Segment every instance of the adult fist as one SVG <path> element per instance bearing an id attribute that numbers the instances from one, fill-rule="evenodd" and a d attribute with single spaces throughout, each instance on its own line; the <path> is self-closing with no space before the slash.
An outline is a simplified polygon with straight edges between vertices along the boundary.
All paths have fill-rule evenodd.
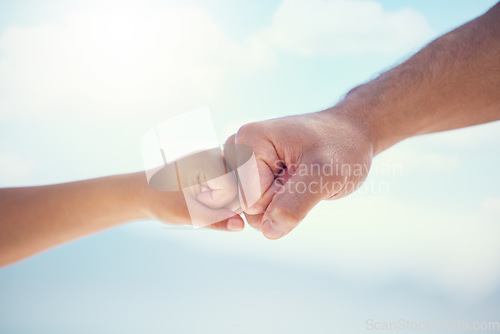
<path id="1" fill-rule="evenodd" d="M 230 137 L 227 142 L 250 146 L 254 150 L 257 163 L 258 175 L 245 175 L 245 179 L 240 176 L 240 182 L 245 184 L 260 183 L 261 195 L 257 202 L 250 205 L 241 204 L 250 225 L 262 231 L 267 238 L 277 239 L 289 233 L 304 219 L 309 211 L 321 200 L 341 198 L 351 193 L 359 187 L 366 178 L 370 167 L 373 154 L 372 142 L 363 129 L 363 124 L 358 120 L 350 119 L 349 114 L 336 109 L 331 109 L 325 111 L 281 118 L 247 124 L 241 127 L 236 134 Z"/>

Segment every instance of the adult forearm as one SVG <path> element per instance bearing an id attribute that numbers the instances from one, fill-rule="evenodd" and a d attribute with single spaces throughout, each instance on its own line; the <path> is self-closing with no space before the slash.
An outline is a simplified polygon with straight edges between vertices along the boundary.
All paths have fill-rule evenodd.
<path id="1" fill-rule="evenodd" d="M 406 138 L 416 135 L 458 128 L 487 122 L 500 119 L 500 5 L 498 4 L 487 13 L 476 19 L 435 40 L 404 63 L 384 73 L 372 81 L 357 87 L 350 91 L 342 102 L 331 110 L 346 115 L 357 122 L 374 143 L 374 155 Z"/>

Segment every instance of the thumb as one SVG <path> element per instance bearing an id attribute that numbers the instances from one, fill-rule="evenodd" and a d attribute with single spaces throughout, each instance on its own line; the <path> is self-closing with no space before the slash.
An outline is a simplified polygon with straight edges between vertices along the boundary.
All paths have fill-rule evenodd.
<path id="1" fill-rule="evenodd" d="M 292 230 L 305 218 L 307 214 L 318 202 L 327 197 L 327 192 L 323 184 L 321 176 L 317 175 L 308 175 L 299 169 L 290 178 L 274 196 L 268 207 L 262 219 L 262 231 L 265 236 L 270 239 L 277 239 L 287 234 Z"/>

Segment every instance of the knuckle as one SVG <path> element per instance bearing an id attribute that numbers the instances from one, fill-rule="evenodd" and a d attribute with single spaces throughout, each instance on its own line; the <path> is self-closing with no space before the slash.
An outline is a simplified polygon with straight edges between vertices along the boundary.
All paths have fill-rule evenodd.
<path id="1" fill-rule="evenodd" d="M 235 143 L 235 140 L 236 134 L 232 134 L 232 135 L 228 137 L 225 143 L 225 145 L 231 145 Z"/>
<path id="2" fill-rule="evenodd" d="M 235 138 L 235 142 L 240 144 L 251 143 L 253 137 L 257 135 L 260 131 L 261 127 L 260 122 L 252 122 L 241 126 L 236 134 Z"/>

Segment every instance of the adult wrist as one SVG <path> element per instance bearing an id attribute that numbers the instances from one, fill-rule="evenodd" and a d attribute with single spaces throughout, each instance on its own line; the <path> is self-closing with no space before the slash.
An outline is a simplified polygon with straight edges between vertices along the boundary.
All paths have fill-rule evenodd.
<path id="1" fill-rule="evenodd" d="M 374 156 L 402 140 L 408 137 L 405 133 L 407 127 L 402 113 L 398 111 L 398 106 L 394 103 L 388 103 L 393 100 L 377 88 L 377 84 L 373 83 L 369 83 L 357 87 L 351 90 L 346 97 L 331 109 L 337 116 L 345 119 L 355 126 L 369 140 L 373 147 L 373 154 Z"/>
<path id="2" fill-rule="evenodd" d="M 341 125 L 349 127 L 352 132 L 353 138 L 363 137 L 361 139 L 367 142 L 370 146 L 374 156 L 379 145 L 379 137 L 376 125 L 371 120 L 371 116 L 366 114 L 367 107 L 362 106 L 361 101 L 351 101 L 343 100 L 336 105 L 319 113 L 327 115 L 328 119 L 327 121 L 335 126 Z"/>

